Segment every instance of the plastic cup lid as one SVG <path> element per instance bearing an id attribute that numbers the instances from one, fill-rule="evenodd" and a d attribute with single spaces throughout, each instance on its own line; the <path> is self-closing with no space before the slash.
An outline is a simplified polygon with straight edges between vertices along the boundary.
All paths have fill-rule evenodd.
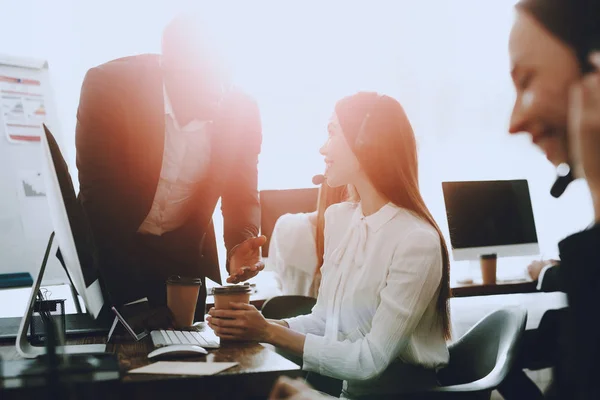
<path id="1" fill-rule="evenodd" d="M 213 290 L 214 295 L 225 294 L 251 293 L 249 292 L 253 291 L 249 285 L 230 285 L 232 286 L 227 286 L 215 287 Z"/>
<path id="2" fill-rule="evenodd" d="M 167 284 L 176 285 L 186 285 L 193 286 L 202 285 L 202 281 L 200 278 L 182 277 L 177 275 L 173 275 L 168 278 L 167 283 Z"/>

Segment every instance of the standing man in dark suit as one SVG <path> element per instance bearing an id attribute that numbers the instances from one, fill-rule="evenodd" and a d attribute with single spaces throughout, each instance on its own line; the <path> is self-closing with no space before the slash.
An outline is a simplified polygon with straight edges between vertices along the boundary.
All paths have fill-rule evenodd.
<path id="1" fill-rule="evenodd" d="M 229 283 L 238 283 L 254 276 L 264 267 L 258 251 L 266 239 L 258 235 L 260 211 L 257 187 L 257 166 L 262 140 L 259 110 L 254 100 L 230 86 L 214 45 L 198 29 L 199 22 L 188 16 L 182 16 L 171 22 L 164 30 L 161 55 L 141 55 L 114 60 L 89 70 L 83 83 L 77 118 L 76 143 L 80 188 L 80 200 L 89 218 L 97 247 L 104 284 L 113 304 L 122 304 L 145 296 L 154 304 L 166 304 L 165 281 L 172 275 L 207 278 L 220 282 L 215 238 L 212 217 L 217 201 L 221 197 Z M 206 291 L 203 283 L 196 310 L 196 319 L 204 318 Z"/>

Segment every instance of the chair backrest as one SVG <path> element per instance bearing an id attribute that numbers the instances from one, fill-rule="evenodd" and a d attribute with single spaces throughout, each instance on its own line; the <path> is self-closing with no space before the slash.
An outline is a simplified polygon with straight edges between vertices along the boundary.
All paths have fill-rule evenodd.
<path id="1" fill-rule="evenodd" d="M 267 242 L 262 247 L 262 255 L 267 258 L 268 252 L 270 240 L 277 219 L 282 215 L 288 213 L 307 213 L 316 211 L 318 194 L 318 188 L 307 188 L 305 189 L 267 190 L 263 190 L 259 193 L 261 208 L 261 233 L 267 237 Z"/>
<path id="2" fill-rule="evenodd" d="M 295 295 L 284 295 L 270 298 L 262 306 L 261 310 L 265 318 L 274 319 L 279 319 L 295 317 L 296 316 L 310 314 L 316 302 L 316 299 L 311 297 Z"/>
<path id="3" fill-rule="evenodd" d="M 437 391 L 467 392 L 489 390 L 496 388 L 504 379 L 513 365 L 525 328 L 527 317 L 527 311 L 520 307 L 512 307 L 495 311 L 483 318 L 457 341 L 449 346 L 450 358 L 448 366 L 437 373 L 442 386 Z"/>

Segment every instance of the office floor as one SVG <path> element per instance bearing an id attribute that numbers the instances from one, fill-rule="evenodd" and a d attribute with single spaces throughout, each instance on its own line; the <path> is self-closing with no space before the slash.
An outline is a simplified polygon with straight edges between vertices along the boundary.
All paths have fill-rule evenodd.
<path id="1" fill-rule="evenodd" d="M 544 391 L 550 383 L 552 377 L 552 373 L 551 369 L 543 369 L 545 370 L 533 371 L 525 371 L 532 381 L 534 381 L 541 390 Z M 491 400 L 504 400 L 498 391 L 494 391 L 491 396 Z"/>

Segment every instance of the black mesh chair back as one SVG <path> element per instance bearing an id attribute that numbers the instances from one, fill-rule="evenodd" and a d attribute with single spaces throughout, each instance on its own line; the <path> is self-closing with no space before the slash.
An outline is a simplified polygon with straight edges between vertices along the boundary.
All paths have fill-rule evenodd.
<path id="1" fill-rule="evenodd" d="M 296 316 L 310 314 L 312 309 L 316 303 L 316 299 L 311 297 L 296 295 L 283 295 L 270 298 L 262 306 L 261 310 L 265 318 L 274 319 L 281 319 L 294 317 Z"/>

